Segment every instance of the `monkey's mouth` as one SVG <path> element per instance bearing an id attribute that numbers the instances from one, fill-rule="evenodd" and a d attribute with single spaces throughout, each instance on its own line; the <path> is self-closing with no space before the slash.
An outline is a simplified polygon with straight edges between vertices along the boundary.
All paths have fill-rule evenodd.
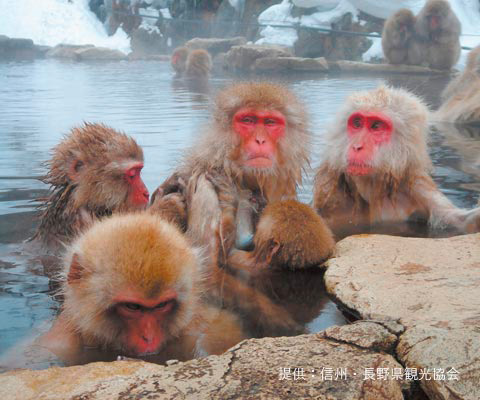
<path id="1" fill-rule="evenodd" d="M 374 168 L 369 164 L 358 162 L 349 162 L 347 169 L 347 173 L 350 175 L 357 176 L 362 176 L 371 174 L 373 172 Z"/>
<path id="2" fill-rule="evenodd" d="M 273 160 L 270 158 L 266 156 L 252 156 L 246 160 L 244 164 L 249 167 L 258 168 L 269 168 L 273 166 Z"/>

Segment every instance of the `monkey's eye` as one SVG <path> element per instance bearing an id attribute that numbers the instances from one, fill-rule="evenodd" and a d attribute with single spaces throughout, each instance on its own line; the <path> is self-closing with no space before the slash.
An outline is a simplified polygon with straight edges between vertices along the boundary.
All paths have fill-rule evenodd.
<path id="1" fill-rule="evenodd" d="M 385 127 L 385 123 L 383 121 L 377 120 L 375 121 L 373 121 L 371 125 L 371 129 L 375 131 L 383 130 Z"/>
<path id="2" fill-rule="evenodd" d="M 362 121 L 360 117 L 356 117 L 352 119 L 352 126 L 355 128 L 361 128 L 362 126 Z"/>
<path id="3" fill-rule="evenodd" d="M 127 177 L 132 178 L 134 178 L 137 174 L 138 173 L 137 169 L 133 168 L 129 169 L 126 173 Z"/>
<path id="4" fill-rule="evenodd" d="M 141 305 L 134 303 L 124 303 L 123 306 L 127 309 L 131 311 L 138 311 L 142 308 Z"/>
<path id="5" fill-rule="evenodd" d="M 275 119 L 271 118 L 266 118 L 264 122 L 265 125 L 272 126 L 277 124 L 277 121 Z"/>
<path id="6" fill-rule="evenodd" d="M 160 309 L 164 308 L 169 305 L 172 304 L 173 304 L 173 300 L 168 300 L 157 304 L 154 308 L 156 309 Z"/>
<path id="7" fill-rule="evenodd" d="M 248 124 L 252 124 L 256 123 L 256 118 L 252 116 L 245 116 L 241 118 L 241 122 L 244 123 Z"/>

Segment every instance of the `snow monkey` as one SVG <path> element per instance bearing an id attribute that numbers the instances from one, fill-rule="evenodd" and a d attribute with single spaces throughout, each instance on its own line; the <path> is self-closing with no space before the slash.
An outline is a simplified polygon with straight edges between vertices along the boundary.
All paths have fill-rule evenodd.
<path id="1" fill-rule="evenodd" d="M 414 32 L 415 18 L 414 14 L 409 9 L 400 9 L 386 20 L 382 34 L 382 47 L 385 57 L 390 64 L 408 64 L 408 53 L 410 42 Z"/>
<path id="2" fill-rule="evenodd" d="M 190 49 L 186 47 L 178 47 L 173 51 L 171 58 L 171 65 L 178 77 L 183 76 L 190 78 L 204 79 L 208 78 L 212 68 L 212 60 L 210 54 L 205 49 Z"/>
<path id="3" fill-rule="evenodd" d="M 432 165 L 428 154 L 427 143 L 428 127 L 427 123 L 428 109 L 417 97 L 404 90 L 382 86 L 374 90 L 355 93 L 348 97 L 345 105 L 338 115 L 328 134 L 324 160 L 316 174 L 314 190 L 314 207 L 327 221 L 337 236 L 345 236 L 354 232 L 380 231 L 379 222 L 398 224 L 412 219 L 428 222 L 430 228 L 452 228 L 459 232 L 476 232 L 480 230 L 480 207 L 469 211 L 457 208 L 439 191 L 430 175 Z"/>
<path id="4" fill-rule="evenodd" d="M 189 48 L 181 46 L 175 49 L 172 54 L 170 62 L 172 67 L 176 73 L 177 76 L 182 76 L 184 73 L 186 69 L 186 63 L 189 52 Z"/>
<path id="5" fill-rule="evenodd" d="M 436 113 L 435 117 L 437 120 L 465 124 L 469 123 L 476 124 L 480 123 L 480 46 L 477 47 L 470 51 L 465 69 L 461 75 L 452 80 L 442 93 L 443 104 Z"/>
<path id="6" fill-rule="evenodd" d="M 177 228 L 160 217 L 144 212 L 113 216 L 96 222 L 82 234 L 68 247 L 64 262 L 62 290 L 65 299 L 60 313 L 49 332 L 37 339 L 34 347 L 50 351 L 67 365 L 84 363 L 97 360 L 108 361 L 121 356 L 140 358 L 155 362 L 164 362 L 170 359 L 187 360 L 197 356 L 220 354 L 244 338 L 242 325 L 234 315 L 202 302 L 202 266 L 198 251 L 192 247 L 182 233 Z"/>
<path id="7" fill-rule="evenodd" d="M 152 197 L 153 205 L 170 193 L 183 191 L 186 204 L 186 221 L 184 225 L 188 227 L 188 233 L 198 244 L 209 244 L 219 225 L 221 214 L 218 198 L 215 190 L 208 178 L 218 176 L 237 192 L 259 212 L 262 206 L 273 201 L 296 198 L 296 186 L 301 183 L 302 169 L 308 164 L 310 139 L 304 107 L 288 89 L 280 85 L 269 83 L 238 83 L 227 87 L 219 93 L 215 102 L 213 117 L 210 127 L 200 141 L 187 152 L 183 163 L 177 168 L 176 172 L 159 187 Z M 254 236 L 247 232 L 238 240 L 243 245 Z M 244 212 L 239 212 L 239 218 L 244 219 Z"/>
<path id="8" fill-rule="evenodd" d="M 409 58 L 413 64 L 420 64 L 425 61 L 429 67 L 436 69 L 449 69 L 459 60 L 461 49 L 459 38 L 461 31 L 461 24 L 447 0 L 428 0 L 425 5 L 417 16 L 415 26 L 415 40 L 413 40 L 409 52 Z"/>
<path id="9" fill-rule="evenodd" d="M 47 163 L 49 170 L 43 181 L 51 186 L 50 194 L 41 207 L 42 211 L 40 224 L 35 236 L 49 247 L 68 242 L 86 226 L 94 220 L 116 212 L 144 209 L 148 205 L 149 193 L 140 175 L 143 167 L 143 152 L 134 139 L 102 124 L 87 123 L 83 126 L 75 128 L 53 149 L 53 156 Z"/>

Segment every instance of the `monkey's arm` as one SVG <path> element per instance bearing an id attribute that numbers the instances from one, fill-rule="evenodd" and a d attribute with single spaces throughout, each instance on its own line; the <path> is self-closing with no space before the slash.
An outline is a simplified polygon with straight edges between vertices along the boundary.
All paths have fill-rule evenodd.
<path id="1" fill-rule="evenodd" d="M 434 228 L 444 228 L 452 227 L 464 233 L 472 233 L 480 231 L 480 206 L 471 210 L 467 210 L 458 208 L 442 193 L 436 187 L 434 182 L 429 176 L 418 180 L 414 186 L 417 201 L 426 209 L 429 215 L 429 223 Z"/>

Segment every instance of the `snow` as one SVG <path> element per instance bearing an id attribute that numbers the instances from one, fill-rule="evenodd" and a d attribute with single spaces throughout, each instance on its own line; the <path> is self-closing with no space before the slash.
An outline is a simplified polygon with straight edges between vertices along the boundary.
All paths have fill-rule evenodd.
<path id="1" fill-rule="evenodd" d="M 88 0 L 75 0 L 71 3 L 66 0 L 0 0 L 0 34 L 16 38 L 28 38 L 33 40 L 35 44 L 54 46 L 61 43 L 72 44 L 88 44 L 120 50 L 125 53 L 130 53 L 130 42 L 124 30 L 118 29 L 115 35 L 108 37 L 102 24 L 88 8 Z"/>

